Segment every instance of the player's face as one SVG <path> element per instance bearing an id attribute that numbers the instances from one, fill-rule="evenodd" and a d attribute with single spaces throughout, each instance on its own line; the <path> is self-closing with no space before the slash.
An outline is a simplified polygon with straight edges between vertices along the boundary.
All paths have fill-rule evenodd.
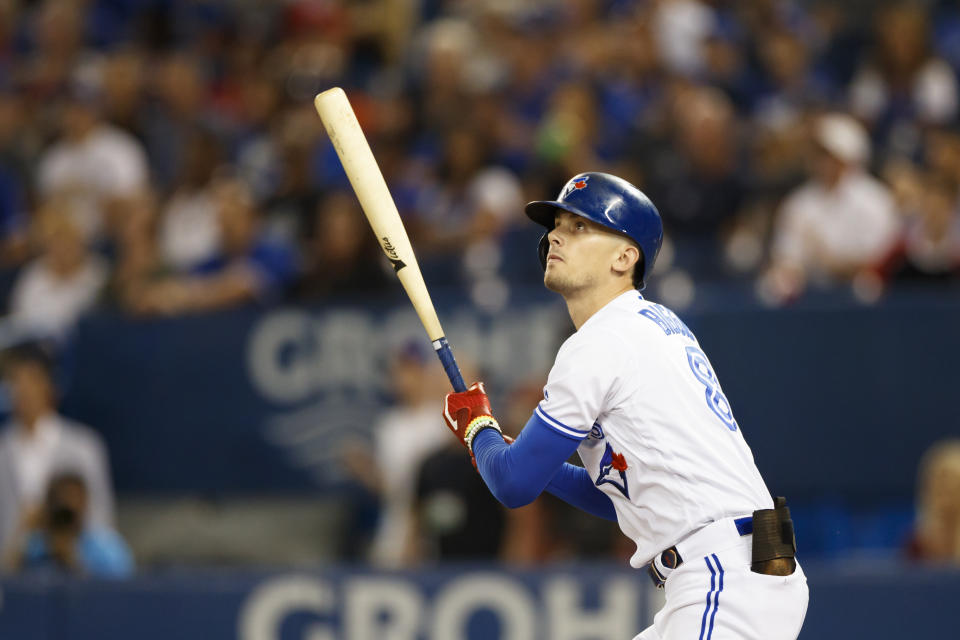
<path id="1" fill-rule="evenodd" d="M 548 289 L 567 296 L 592 287 L 612 275 L 611 266 L 621 251 L 623 239 L 602 226 L 580 216 L 563 211 L 558 211 L 555 218 L 555 228 L 548 233 L 549 249 L 543 283 Z"/>

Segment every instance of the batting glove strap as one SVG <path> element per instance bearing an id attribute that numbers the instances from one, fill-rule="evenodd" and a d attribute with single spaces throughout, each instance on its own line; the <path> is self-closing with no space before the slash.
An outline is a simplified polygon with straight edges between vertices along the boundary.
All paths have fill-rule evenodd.
<path id="1" fill-rule="evenodd" d="M 495 418 L 490 415 L 483 415 L 475 418 L 469 423 L 464 431 L 463 441 L 472 455 L 472 442 L 477 433 L 486 428 L 492 428 L 502 435 L 502 430 Z"/>

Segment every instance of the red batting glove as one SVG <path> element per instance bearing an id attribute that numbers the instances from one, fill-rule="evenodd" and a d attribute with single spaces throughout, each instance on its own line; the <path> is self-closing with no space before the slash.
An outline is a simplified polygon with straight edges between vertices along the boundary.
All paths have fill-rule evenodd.
<path id="1" fill-rule="evenodd" d="M 489 402 L 482 382 L 477 382 L 464 392 L 454 392 L 446 395 L 443 416 L 448 427 L 470 452 L 472 457 L 472 441 L 478 432 L 486 428 L 493 428 L 502 434 L 502 430 L 492 414 Z"/>

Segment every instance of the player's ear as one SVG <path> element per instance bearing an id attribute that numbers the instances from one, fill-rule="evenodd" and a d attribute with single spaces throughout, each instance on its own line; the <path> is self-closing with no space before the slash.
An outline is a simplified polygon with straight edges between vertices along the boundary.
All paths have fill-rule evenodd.
<path id="1" fill-rule="evenodd" d="M 612 267 L 619 275 L 624 273 L 632 274 L 634 266 L 636 265 L 640 257 L 639 247 L 632 243 L 624 242 L 621 245 L 618 253 Z"/>

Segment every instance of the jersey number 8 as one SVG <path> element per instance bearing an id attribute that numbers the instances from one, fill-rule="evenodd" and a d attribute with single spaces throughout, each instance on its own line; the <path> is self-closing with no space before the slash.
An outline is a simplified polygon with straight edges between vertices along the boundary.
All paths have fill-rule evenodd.
<path id="1" fill-rule="evenodd" d="M 723 392 L 706 356 L 699 348 L 687 345 L 686 350 L 688 363 L 697 380 L 705 386 L 705 396 L 708 406 L 730 431 L 737 431 L 737 424 L 733 416 L 731 407 Z"/>

